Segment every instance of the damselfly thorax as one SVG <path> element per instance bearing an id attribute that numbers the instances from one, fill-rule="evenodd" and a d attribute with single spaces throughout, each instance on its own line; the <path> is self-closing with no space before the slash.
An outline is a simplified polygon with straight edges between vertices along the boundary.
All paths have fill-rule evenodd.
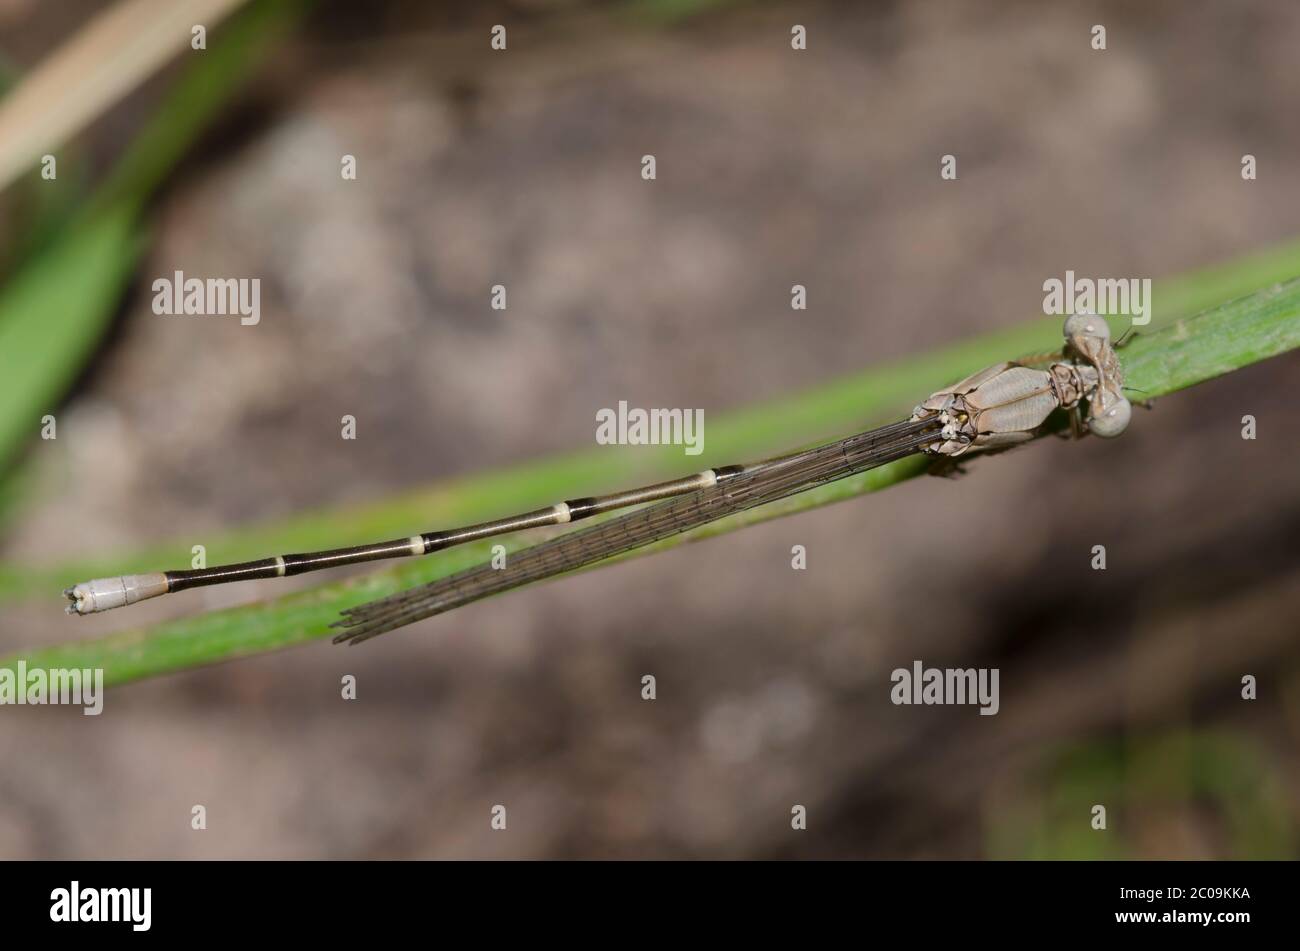
<path id="1" fill-rule="evenodd" d="M 1061 359 L 1042 370 L 1020 362 L 1006 362 L 986 368 L 949 387 L 936 392 L 914 409 L 913 420 L 936 418 L 941 424 L 940 439 L 925 447 L 925 452 L 956 457 L 977 449 L 995 450 L 1033 439 L 1056 409 L 1078 412 L 1086 400 L 1087 420 L 1075 424 L 1106 438 L 1119 435 L 1128 425 L 1132 408 L 1123 394 L 1123 378 L 1118 358 L 1111 344 L 1108 324 L 1098 316 L 1074 315 L 1067 319 L 1064 329 L 1066 344 Z"/>

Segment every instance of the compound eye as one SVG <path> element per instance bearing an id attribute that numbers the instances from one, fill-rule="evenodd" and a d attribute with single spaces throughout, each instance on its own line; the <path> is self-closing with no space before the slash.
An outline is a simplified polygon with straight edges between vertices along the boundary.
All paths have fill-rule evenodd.
<path id="1" fill-rule="evenodd" d="M 1104 342 L 1110 340 L 1110 333 L 1108 325 L 1104 318 L 1097 315 L 1081 314 L 1068 316 L 1063 327 L 1063 335 L 1070 340 L 1083 336 L 1098 338 Z"/>
<path id="2" fill-rule="evenodd" d="M 1131 417 L 1131 404 L 1127 399 L 1122 398 L 1111 404 L 1104 413 L 1089 420 L 1088 427 L 1089 431 L 1102 438 L 1113 438 L 1120 435 L 1128 427 Z"/>

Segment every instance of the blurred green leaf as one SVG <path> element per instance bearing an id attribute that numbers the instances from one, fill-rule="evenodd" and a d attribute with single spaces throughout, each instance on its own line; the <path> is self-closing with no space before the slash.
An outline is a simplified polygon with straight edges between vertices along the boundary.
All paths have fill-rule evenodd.
<path id="1" fill-rule="evenodd" d="M 237 85 L 247 78 L 255 61 L 293 20 L 302 4 L 262 2 L 235 17 L 219 32 L 205 56 L 196 57 L 155 117 L 134 142 L 90 206 L 70 221 L 12 275 L 0 294 L 0 472 L 6 471 L 24 445 L 39 434 L 42 415 L 53 412 L 94 352 L 117 307 L 146 243 L 139 216 L 148 198 L 188 150 Z M 58 187 L 74 187 L 75 179 L 66 183 L 61 179 Z"/>
<path id="2" fill-rule="evenodd" d="M 47 252 L 40 255 L 9 282 L 0 301 L 0 468 L 4 468 L 23 443 L 40 431 L 42 415 L 56 411 L 61 396 L 94 350 L 115 309 L 118 294 L 130 276 L 143 243 L 132 210 L 120 208 L 77 227 Z"/>
<path id="3" fill-rule="evenodd" d="M 999 801 L 986 819 L 987 857 L 998 859 L 1067 860 L 1146 858 L 1138 829 L 1150 829 L 1152 815 L 1182 826 L 1181 816 L 1194 815 L 1225 835 L 1226 859 L 1250 860 L 1295 858 L 1295 833 L 1281 779 L 1267 756 L 1250 737 L 1225 732 L 1173 731 L 1128 739 L 1083 743 L 1056 751 L 1033 780 L 1035 787 L 1017 799 Z M 1105 833 L 1092 829 L 1092 808 L 1099 803 L 1107 807 Z"/>

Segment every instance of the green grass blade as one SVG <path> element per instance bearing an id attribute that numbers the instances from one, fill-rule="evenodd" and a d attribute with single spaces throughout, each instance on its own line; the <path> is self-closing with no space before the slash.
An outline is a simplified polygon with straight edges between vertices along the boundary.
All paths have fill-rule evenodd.
<path id="1" fill-rule="evenodd" d="M 95 348 L 113 314 L 120 291 L 129 279 L 143 243 L 133 212 L 120 207 L 78 227 L 20 271 L 0 298 L 0 469 L 4 468 L 24 443 L 40 432 L 42 415 L 56 412 L 60 399 Z"/>
<path id="2" fill-rule="evenodd" d="M 400 493 L 378 502 L 309 513 L 203 540 L 210 563 L 239 562 L 278 552 L 322 549 L 405 535 L 432 527 L 462 524 L 549 503 L 574 492 L 593 493 L 641 480 L 678 475 L 683 459 L 676 447 L 605 447 Z M 1049 350 L 1060 344 L 1058 321 L 1039 319 L 737 412 L 710 421 L 706 455 L 697 461 L 702 465 L 724 464 L 790 448 L 792 441 L 825 438 L 893 419 L 913 406 L 918 397 L 975 369 L 1013 355 Z M 1294 242 L 1191 276 L 1156 283 L 1154 312 L 1149 331 L 1271 283 L 1300 276 L 1300 242 Z M 126 552 L 109 552 L 50 565 L 24 566 L 0 563 L 0 603 L 20 597 L 50 599 L 69 583 L 88 578 L 187 566 L 193 537 Z"/>
<path id="3" fill-rule="evenodd" d="M 269 602 L 172 621 L 149 628 L 17 654 L 0 662 L 11 669 L 22 659 L 29 667 L 101 667 L 110 685 L 291 646 L 324 636 L 341 609 L 452 573 L 460 568 L 483 560 L 489 543 L 455 548 L 434 558 L 416 559 L 346 582 L 329 584 Z M 1122 352 L 1128 383 L 1153 399 L 1300 347 L 1300 281 L 1291 281 L 1233 301 L 1193 318 L 1167 319 L 1160 329 L 1136 337 Z M 846 393 L 870 396 L 872 415 L 887 411 L 976 367 L 1012 353 L 1037 349 L 1049 332 L 1039 320 L 1031 325 L 977 339 L 944 353 L 911 361 L 903 368 L 870 372 L 790 402 L 789 420 L 827 402 L 835 407 Z M 923 473 L 925 461 L 914 457 L 768 506 L 746 512 L 634 553 L 638 555 L 873 491 Z M 746 439 L 746 416 L 742 415 L 727 438 L 738 442 Z M 530 472 L 553 476 L 572 463 L 561 463 L 547 470 L 537 466 Z"/>

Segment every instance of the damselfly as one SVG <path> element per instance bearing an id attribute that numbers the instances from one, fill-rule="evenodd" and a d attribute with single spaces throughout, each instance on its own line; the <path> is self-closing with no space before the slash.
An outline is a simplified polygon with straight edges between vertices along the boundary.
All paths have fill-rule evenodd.
<path id="1" fill-rule="evenodd" d="M 678 479 L 599 496 L 571 499 L 546 507 L 474 525 L 335 550 L 278 556 L 237 564 L 93 580 L 66 589 L 69 614 L 90 614 L 199 586 L 294 575 L 330 567 L 430 553 L 472 541 L 544 526 L 565 524 L 633 506 L 645 507 L 521 550 L 509 556 L 504 567 L 486 564 L 344 611 L 335 642 L 356 643 L 497 593 L 589 565 L 740 512 L 921 452 L 953 459 L 969 452 L 998 450 L 1035 437 L 1055 409 L 1069 410 L 1076 431 L 1116 437 L 1128 426 L 1132 408 L 1124 395 L 1122 371 L 1104 318 L 1077 314 L 1065 320 L 1065 347 L 1045 369 L 1026 365 L 1026 361 L 997 364 L 935 393 L 918 405 L 909 419 L 850 436 L 835 442 L 756 463 L 718 467 Z"/>

